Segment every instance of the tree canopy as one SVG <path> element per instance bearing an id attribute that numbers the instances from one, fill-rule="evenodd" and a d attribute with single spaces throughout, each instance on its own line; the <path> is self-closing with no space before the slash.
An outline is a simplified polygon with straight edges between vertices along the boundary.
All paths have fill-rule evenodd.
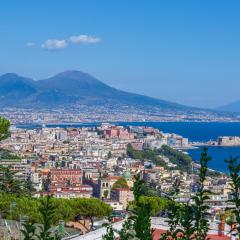
<path id="1" fill-rule="evenodd" d="M 79 198 L 73 199 L 61 199 L 53 198 L 52 203 L 55 209 L 52 219 L 53 224 L 58 222 L 60 219 L 66 221 L 73 221 L 77 216 L 88 217 L 97 217 L 101 218 L 105 216 L 109 216 L 112 212 L 112 208 L 107 204 L 97 199 L 92 198 L 92 199 Z M 3 218 L 18 220 L 22 215 L 26 215 L 33 221 L 37 223 L 42 223 L 42 218 L 38 210 L 40 205 L 43 198 L 31 198 L 24 196 L 17 196 L 13 194 L 6 194 L 2 193 L 0 196 L 0 212 Z M 10 211 L 12 203 L 16 203 L 14 207 L 14 211 Z"/>
<path id="2" fill-rule="evenodd" d="M 10 125 L 10 121 L 5 118 L 0 116 L 0 141 L 5 139 L 9 137 L 10 135 L 9 129 Z"/>
<path id="3" fill-rule="evenodd" d="M 166 145 L 163 145 L 159 151 L 159 153 L 169 158 L 170 161 L 174 164 L 176 164 L 178 169 L 184 171 L 190 172 L 191 171 L 191 167 L 192 159 L 189 155 L 184 154 L 184 153 L 170 147 Z"/>
<path id="4" fill-rule="evenodd" d="M 128 189 L 129 187 L 127 183 L 126 179 L 121 177 L 121 178 L 118 179 L 113 185 L 112 190 L 116 190 L 118 188 L 124 188 Z"/>
<path id="5" fill-rule="evenodd" d="M 148 149 L 138 150 L 134 149 L 131 144 L 128 144 L 127 149 L 127 154 L 130 158 L 137 159 L 141 160 L 141 162 L 148 161 L 150 161 L 159 166 L 165 167 L 167 169 L 168 167 L 166 163 L 160 158 L 158 150 L 153 150 L 146 148 Z"/>

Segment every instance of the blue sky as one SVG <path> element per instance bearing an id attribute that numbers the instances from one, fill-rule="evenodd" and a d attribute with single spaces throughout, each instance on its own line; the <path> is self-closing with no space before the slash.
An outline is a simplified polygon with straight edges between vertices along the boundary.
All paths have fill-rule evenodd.
<path id="1" fill-rule="evenodd" d="M 117 88 L 189 105 L 207 107 L 214 107 L 240 99 L 239 91 L 240 87 L 240 1 L 204 0 L 194 1 L 150 0 L 80 0 L 48 0 L 35 1 L 3 0 L 0 4 L 0 73 L 13 72 L 37 79 L 45 78 L 59 72 L 72 69 L 90 73 L 108 84 Z"/>

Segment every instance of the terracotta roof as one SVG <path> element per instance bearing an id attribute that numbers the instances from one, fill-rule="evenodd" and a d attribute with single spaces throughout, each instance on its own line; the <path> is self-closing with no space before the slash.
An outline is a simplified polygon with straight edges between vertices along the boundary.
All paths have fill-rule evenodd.
<path id="1" fill-rule="evenodd" d="M 155 229 L 153 232 L 153 240 L 159 240 L 160 237 L 162 233 L 166 232 L 165 231 L 160 229 Z M 210 235 L 207 236 L 211 239 L 209 240 L 230 240 L 230 237 L 226 236 Z"/>

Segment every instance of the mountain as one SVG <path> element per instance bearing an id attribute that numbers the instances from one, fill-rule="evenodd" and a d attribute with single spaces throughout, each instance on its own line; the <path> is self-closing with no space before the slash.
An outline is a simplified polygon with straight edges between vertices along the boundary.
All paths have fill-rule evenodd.
<path id="1" fill-rule="evenodd" d="M 79 71 L 66 71 L 46 79 L 35 81 L 31 79 L 23 77 L 13 73 L 10 73 L 0 76 L 0 107 L 22 107 L 39 108 L 72 107 L 80 105 L 95 106 L 129 106 L 142 109 L 145 111 L 152 111 L 154 108 L 156 111 L 173 112 L 194 112 L 211 111 L 186 106 L 137 94 L 125 92 L 111 87 L 102 82 L 90 75 Z"/>
<path id="2" fill-rule="evenodd" d="M 37 90 L 34 85 L 35 85 L 34 81 L 30 79 L 22 77 L 16 74 L 12 73 L 8 73 L 3 75 L 0 77 L 0 105 L 6 106 L 11 105 L 15 105 L 16 101 L 21 100 L 19 99 L 24 99 L 36 93 L 38 91 Z"/>
<path id="3" fill-rule="evenodd" d="M 236 101 L 226 105 L 219 107 L 217 110 L 229 112 L 233 112 L 240 113 L 240 100 L 238 101 Z"/>

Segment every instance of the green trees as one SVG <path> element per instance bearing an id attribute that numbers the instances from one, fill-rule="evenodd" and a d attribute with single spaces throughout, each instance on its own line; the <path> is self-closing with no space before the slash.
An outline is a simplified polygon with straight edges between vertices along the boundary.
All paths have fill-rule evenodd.
<path id="1" fill-rule="evenodd" d="M 209 199 L 208 195 L 210 192 L 205 189 L 204 183 L 206 179 L 208 168 L 208 162 L 212 159 L 208 156 L 206 148 L 203 148 L 200 161 L 199 177 L 199 181 L 198 183 L 199 187 L 199 191 L 192 197 L 193 204 L 187 203 L 177 203 L 175 200 L 179 192 L 179 182 L 175 181 L 173 188 L 172 194 L 170 197 L 170 204 L 168 212 L 168 219 L 169 229 L 166 233 L 162 235 L 160 239 L 163 240 L 171 239 L 174 240 L 192 240 L 190 239 L 199 240 L 206 240 L 208 231 L 209 230 L 208 213 L 209 206 L 205 203 Z"/>
<path id="2" fill-rule="evenodd" d="M 51 228 L 52 224 L 53 217 L 55 209 L 53 205 L 52 200 L 50 196 L 45 197 L 47 198 L 42 198 L 40 201 L 40 205 L 38 209 L 42 219 L 42 223 L 43 224 L 38 227 L 38 232 L 40 233 L 36 233 L 37 228 L 34 222 L 29 221 L 29 222 L 24 223 L 23 227 L 25 227 L 20 231 L 22 232 L 24 236 L 24 240 L 31 240 L 35 239 L 44 240 L 59 240 L 61 239 L 59 234 L 57 233 L 52 232 Z"/>
<path id="3" fill-rule="evenodd" d="M 38 213 L 38 216 L 30 215 L 30 221 L 24 224 L 24 228 L 22 232 L 25 237 L 25 240 L 35 239 L 44 240 L 56 240 L 60 239 L 60 233 L 53 233 L 52 229 L 52 225 L 57 224 L 61 220 L 68 221 L 73 220 L 80 215 L 84 217 L 92 219 L 93 224 L 93 217 L 101 217 L 106 216 L 111 214 L 111 210 L 110 206 L 104 203 L 97 199 L 55 199 L 48 196 L 43 198 L 37 199 L 28 199 L 31 202 L 25 203 L 33 206 L 35 213 Z M 36 225 L 33 223 L 41 223 L 42 225 L 36 230 Z M 29 213 L 25 207 L 25 214 Z M 18 207 L 19 202 L 16 200 L 16 204 Z M 25 202 L 27 199 L 25 197 Z"/>
<path id="4" fill-rule="evenodd" d="M 107 224 L 105 224 L 106 230 L 106 234 L 102 236 L 102 239 L 105 240 L 115 240 L 114 232 L 113 227 L 111 224 L 112 224 L 112 219 L 110 218 L 108 219 L 109 223 Z"/>
<path id="5" fill-rule="evenodd" d="M 180 181 L 176 180 L 175 181 L 173 185 L 173 188 L 170 194 L 169 199 L 168 218 L 167 222 L 169 227 L 169 230 L 166 231 L 166 233 L 162 234 L 160 238 L 162 240 L 166 240 L 170 238 L 174 240 L 177 239 L 177 236 L 180 231 L 181 231 L 179 227 L 180 221 L 180 211 L 179 204 L 175 202 L 175 198 L 179 193 L 179 191 Z"/>
<path id="6" fill-rule="evenodd" d="M 139 202 L 150 206 L 150 210 L 151 210 L 150 214 L 151 216 L 155 216 L 164 210 L 169 209 L 170 201 L 168 199 L 155 196 L 149 196 L 141 195 L 139 199 Z"/>
<path id="7" fill-rule="evenodd" d="M 135 178 L 135 180 L 133 188 L 134 198 L 135 198 L 134 203 L 128 208 L 132 208 L 127 212 L 129 212 L 129 216 L 125 223 L 124 223 L 122 228 L 119 232 L 120 239 L 123 240 L 129 240 L 133 239 L 144 240 L 152 240 L 151 221 L 150 217 L 151 211 L 151 206 L 150 202 L 145 199 L 140 198 L 144 196 L 144 187 L 145 183 L 141 178 L 139 173 Z M 109 224 L 107 228 L 107 233 L 103 236 L 105 240 L 110 240 L 114 239 L 113 236 L 113 227 Z"/>
<path id="8" fill-rule="evenodd" d="M 135 232 L 135 236 L 140 240 L 152 240 L 151 224 L 151 220 L 150 215 L 151 211 L 150 204 L 145 202 L 137 202 L 135 207 L 132 212 L 133 214 L 132 218 L 133 220 L 133 225 Z"/>
<path id="9" fill-rule="evenodd" d="M 210 192 L 206 190 L 204 184 L 206 179 L 208 168 L 208 163 L 211 159 L 207 153 L 207 149 L 203 148 L 200 161 L 199 176 L 198 186 L 199 184 L 199 190 L 191 199 L 193 203 L 178 203 L 176 199 L 179 193 L 180 182 L 178 179 L 174 182 L 172 191 L 166 201 L 165 199 L 165 205 L 168 209 L 168 220 L 169 230 L 159 238 L 162 240 L 166 240 L 170 239 L 175 240 L 206 240 L 209 228 L 208 213 L 209 208 L 206 202 L 209 198 L 208 195 Z M 135 179 L 133 190 L 135 199 L 132 205 L 130 205 L 129 217 L 120 232 L 120 239 L 128 240 L 136 238 L 140 240 L 152 240 L 151 221 L 151 215 L 164 208 L 156 208 L 157 204 L 156 197 L 149 197 L 145 196 L 145 184 L 138 173 Z M 231 175 L 235 177 L 235 184 L 239 184 L 237 189 L 236 185 L 234 189 L 239 191 L 240 185 L 240 178 L 236 178 L 236 171 L 240 171 L 240 165 L 238 165 L 238 169 Z M 108 231 L 109 235 L 104 236 L 110 236 L 113 230 L 111 226 L 111 232 L 109 227 Z M 236 198 L 237 203 L 240 205 L 240 201 Z M 239 194 L 235 195 L 239 197 Z M 238 213 L 239 215 L 240 209 Z"/>
<path id="10" fill-rule="evenodd" d="M 144 193 L 145 188 L 144 187 L 145 183 L 144 180 L 141 179 L 140 174 L 138 174 L 135 176 L 135 180 L 134 185 L 132 191 L 133 189 L 133 193 L 134 195 L 135 201 L 138 201 L 140 197 L 140 196 L 144 195 L 145 191 Z"/>
<path id="11" fill-rule="evenodd" d="M 12 171 L 11 171 L 9 167 L 2 167 L 1 165 L 0 170 L 0 192 L 6 193 L 9 194 L 13 194 L 20 195 L 21 193 L 21 181 L 17 180 L 14 176 L 16 174 Z"/>
<path id="12" fill-rule="evenodd" d="M 80 216 L 88 219 L 93 222 L 94 217 L 102 218 L 108 216 L 112 213 L 112 208 L 107 204 L 97 199 L 87 199 L 83 198 L 77 199 L 60 199 L 54 198 L 50 200 L 55 209 L 52 218 L 52 223 L 57 224 L 59 220 L 70 221 L 74 221 L 75 217 Z M 38 223 L 42 223 L 42 218 L 38 210 L 41 204 L 42 198 L 30 198 L 26 196 L 17 196 L 13 194 L 5 194 L 3 192 L 0 196 L 0 212 L 3 218 L 17 220 L 23 215 L 28 216 L 31 221 Z M 14 210 L 10 214 L 10 209 L 11 203 L 16 203 Z"/>
<path id="13" fill-rule="evenodd" d="M 228 167 L 231 181 L 230 185 L 231 187 L 231 191 L 232 199 L 228 202 L 231 202 L 235 207 L 232 209 L 231 210 L 235 217 L 235 222 L 237 225 L 236 229 L 237 233 L 234 234 L 237 235 L 238 238 L 240 238 L 240 167 L 239 158 L 237 157 L 235 158 L 231 157 L 227 160 L 224 161 L 228 164 Z M 231 224 L 235 223 L 234 222 L 229 223 Z"/>
<path id="14" fill-rule="evenodd" d="M 113 184 L 112 189 L 113 190 L 117 189 L 118 188 L 127 188 L 128 189 L 129 188 L 127 183 L 126 179 L 121 177 L 122 178 L 120 178 Z"/>
<path id="15" fill-rule="evenodd" d="M 26 196 L 31 197 L 35 190 L 33 186 L 31 181 L 30 176 L 25 180 L 17 180 L 15 176 L 16 172 L 13 171 L 9 168 L 11 167 L 6 167 L 0 166 L 0 193 L 13 194 L 19 196 Z"/>
<path id="16" fill-rule="evenodd" d="M 145 149 L 141 151 L 139 150 L 134 149 L 131 144 L 128 144 L 127 147 L 127 155 L 132 158 L 134 159 L 138 159 L 142 161 L 143 163 L 146 160 L 151 161 L 155 164 L 159 166 L 167 167 L 166 163 L 159 157 L 159 153 L 158 150 Z"/>
<path id="17" fill-rule="evenodd" d="M 143 162 L 146 160 L 151 161 L 155 164 L 159 166 L 166 167 L 164 168 L 169 169 L 167 165 L 162 159 L 159 155 L 161 155 L 165 156 L 170 159 L 170 160 L 173 164 L 177 165 L 177 169 L 184 171 L 190 172 L 191 170 L 191 165 L 192 161 L 191 157 L 170 147 L 166 145 L 163 145 L 161 149 L 155 150 L 147 149 L 147 148 L 141 151 L 137 150 L 134 149 L 131 145 L 132 144 L 128 144 L 127 149 L 127 155 L 132 158 L 141 160 Z"/>
<path id="18" fill-rule="evenodd" d="M 24 240 L 33 240 L 37 238 L 35 238 L 36 234 L 36 227 L 33 221 L 32 223 L 30 222 L 26 222 L 24 223 L 23 224 L 23 229 L 21 229 L 22 235 L 23 233 Z"/>
<path id="19" fill-rule="evenodd" d="M 140 240 L 150 240 L 152 239 L 151 226 L 151 221 L 150 217 L 151 211 L 150 203 L 146 201 L 141 201 L 141 196 L 143 195 L 143 191 L 145 183 L 141 178 L 140 180 L 140 175 L 138 174 L 135 179 L 133 190 L 135 200 L 135 204 L 133 209 L 132 212 L 133 225 L 136 235 L 136 237 Z"/>
<path id="20" fill-rule="evenodd" d="M 31 180 L 31 179 L 29 175 L 25 181 L 23 181 L 23 194 L 29 197 L 31 197 L 36 191 L 36 189 L 35 189 Z"/>
<path id="21" fill-rule="evenodd" d="M 121 240 L 132 240 L 134 237 L 135 232 L 134 229 L 133 222 L 130 218 L 126 220 L 123 224 L 122 228 L 119 232 L 119 236 Z"/>
<path id="22" fill-rule="evenodd" d="M 201 155 L 200 162 L 201 168 L 200 166 L 199 175 L 199 190 L 195 196 L 193 196 L 194 203 L 194 218 L 195 222 L 194 227 L 196 238 L 196 240 L 205 240 L 207 237 L 207 233 L 209 229 L 209 223 L 207 218 L 209 214 L 208 213 L 209 206 L 206 204 L 206 200 L 210 199 L 209 198 L 208 194 L 211 193 L 205 189 L 204 182 L 205 182 L 208 168 L 208 163 L 211 159 L 212 158 L 208 156 L 207 152 L 207 148 L 204 147 Z"/>
<path id="23" fill-rule="evenodd" d="M 5 119 L 5 118 L 0 116 L 0 141 L 1 141 L 9 137 L 10 135 L 10 134 L 9 130 L 10 124 L 9 120 Z"/>
<path id="24" fill-rule="evenodd" d="M 161 149 L 160 148 L 159 153 L 169 158 L 169 159 L 172 163 L 177 165 L 178 169 L 189 172 L 191 171 L 191 166 L 192 160 L 190 156 L 176 150 L 166 145 L 163 145 Z"/>
<path id="25" fill-rule="evenodd" d="M 102 218 L 108 216 L 110 216 L 112 212 L 112 208 L 107 204 L 103 202 L 98 199 L 88 199 L 81 198 L 77 199 L 74 199 L 68 200 L 72 202 L 71 205 L 74 212 L 73 214 L 76 216 L 81 217 L 87 219 L 89 219 L 91 223 L 90 226 L 91 226 L 90 229 L 86 229 L 89 231 L 90 231 L 93 225 L 94 221 L 94 217 Z M 62 211 L 61 208 L 60 211 Z"/>
<path id="26" fill-rule="evenodd" d="M 53 235 L 51 230 L 52 222 L 53 224 L 53 219 L 55 208 L 53 204 L 52 200 L 50 196 L 45 197 L 47 198 L 42 198 L 40 201 L 41 204 L 39 208 L 39 211 L 41 215 L 42 219 L 42 225 L 38 228 L 40 228 L 40 232 L 37 236 L 38 239 L 41 240 L 52 240 L 59 239 L 58 235 L 56 234 Z"/>
<path id="27" fill-rule="evenodd" d="M 16 160 L 20 160 L 22 159 L 18 156 L 13 154 L 8 150 L 1 150 L 0 153 L 1 158 L 5 160 L 5 159 L 10 160 L 14 160 L 12 159 Z"/>
<path id="28" fill-rule="evenodd" d="M 9 167 L 1 166 L 0 167 L 0 193 L 12 194 L 19 195 L 27 194 L 30 196 L 34 190 L 34 189 L 30 184 L 30 179 L 29 179 L 25 182 L 26 181 L 21 181 L 15 178 L 15 172 L 11 170 L 10 165 Z M 10 124 L 9 120 L 5 119 L 5 118 L 0 116 L 0 141 L 5 139 L 10 136 L 10 134 L 9 130 Z M 20 160 L 20 157 L 17 156 L 12 154 L 7 150 L 2 150 L 0 154 L 1 158 L 4 159 L 11 159 Z"/>

